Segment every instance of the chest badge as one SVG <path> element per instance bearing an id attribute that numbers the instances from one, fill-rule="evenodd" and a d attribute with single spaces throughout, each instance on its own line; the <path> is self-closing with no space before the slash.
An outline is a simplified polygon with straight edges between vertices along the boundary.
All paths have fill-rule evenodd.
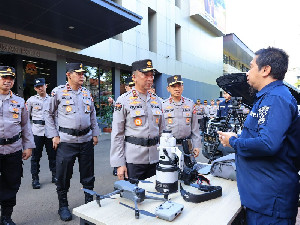
<path id="1" fill-rule="evenodd" d="M 13 118 L 17 119 L 19 116 L 18 114 L 13 114 Z"/>
<path id="2" fill-rule="evenodd" d="M 67 106 L 66 109 L 67 112 L 71 112 L 72 111 L 72 107 L 71 106 Z"/>
<path id="3" fill-rule="evenodd" d="M 187 113 L 186 112 L 186 116 L 189 116 L 191 114 Z"/>
<path id="4" fill-rule="evenodd" d="M 66 104 L 70 104 L 70 101 L 68 100 L 67 99 Z"/>
<path id="5" fill-rule="evenodd" d="M 140 118 L 136 118 L 134 121 L 135 125 L 137 126 L 141 126 L 142 124 L 142 119 Z"/>
<path id="6" fill-rule="evenodd" d="M 159 122 L 159 118 L 156 118 L 156 124 L 160 123 Z"/>
<path id="7" fill-rule="evenodd" d="M 140 115 L 140 111 L 135 111 L 136 116 L 137 115 Z"/>
<path id="8" fill-rule="evenodd" d="M 171 118 L 168 119 L 168 124 L 172 124 L 173 123 L 173 119 Z"/>
<path id="9" fill-rule="evenodd" d="M 90 111 L 90 107 L 91 106 L 87 105 L 87 110 Z"/>
<path id="10" fill-rule="evenodd" d="M 186 123 L 190 123 L 190 118 L 186 118 Z"/>
<path id="11" fill-rule="evenodd" d="M 20 112 L 19 111 L 19 109 L 17 108 L 13 108 L 13 111 L 16 113 Z"/>
<path id="12" fill-rule="evenodd" d="M 160 111 L 157 110 L 156 113 L 158 115 L 160 115 Z"/>

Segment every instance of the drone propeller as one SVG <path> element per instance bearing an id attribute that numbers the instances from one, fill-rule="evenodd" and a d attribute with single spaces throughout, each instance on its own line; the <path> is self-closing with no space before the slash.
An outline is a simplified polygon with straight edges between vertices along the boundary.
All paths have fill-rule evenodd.
<path id="1" fill-rule="evenodd" d="M 154 182 L 143 180 L 138 180 L 142 183 L 152 183 Z"/>
<path id="2" fill-rule="evenodd" d="M 101 196 L 98 194 L 98 193 L 92 190 L 87 189 L 83 188 L 81 188 L 83 191 L 91 195 Z"/>
<path id="3" fill-rule="evenodd" d="M 125 178 L 124 180 L 128 181 L 133 184 L 138 184 L 139 182 L 144 183 L 154 183 L 152 181 L 140 180 L 133 178 Z"/>
<path id="4" fill-rule="evenodd" d="M 142 214 L 146 215 L 147 216 L 156 217 L 156 215 L 147 211 L 143 210 L 135 209 L 135 208 L 121 202 L 119 202 L 120 204 L 131 209 L 136 211 L 137 210 Z"/>
<path id="5" fill-rule="evenodd" d="M 156 192 L 146 191 L 149 193 L 157 195 L 165 195 L 165 193 Z"/>
<path id="6" fill-rule="evenodd" d="M 96 192 L 95 191 L 83 188 L 82 189 L 83 191 L 91 195 L 94 195 L 100 199 L 102 199 L 109 198 L 114 199 L 116 198 L 111 198 L 112 194 L 113 195 L 120 193 L 120 192 L 121 191 L 117 190 L 111 193 L 105 195 L 101 195 Z"/>

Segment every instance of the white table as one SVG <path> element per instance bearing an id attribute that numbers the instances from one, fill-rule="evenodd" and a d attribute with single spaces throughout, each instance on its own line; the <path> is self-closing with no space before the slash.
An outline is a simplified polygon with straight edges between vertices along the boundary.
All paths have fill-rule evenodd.
<path id="1" fill-rule="evenodd" d="M 122 202 L 130 206 L 134 207 L 134 203 L 132 201 L 122 198 L 118 195 L 114 195 L 118 199 L 107 199 L 101 200 L 101 207 L 99 207 L 95 200 L 87 204 L 85 204 L 73 209 L 73 214 L 81 218 L 81 224 L 105 224 L 109 225 L 140 224 L 153 224 L 158 225 L 171 224 L 190 225 L 194 224 L 209 225 L 215 225 L 230 224 L 239 211 L 241 206 L 239 194 L 237 188 L 236 181 L 232 181 L 207 175 L 205 176 L 211 181 L 211 185 L 222 187 L 222 196 L 216 199 L 215 199 L 200 203 L 192 203 L 184 201 L 179 192 L 169 195 L 172 201 L 185 205 L 181 214 L 171 222 L 153 217 L 146 216 L 140 213 L 140 218 L 135 220 L 134 211 L 118 203 Z M 138 208 L 149 211 L 155 215 L 155 208 L 163 202 L 161 201 L 147 199 L 138 205 Z M 155 176 L 148 180 L 154 181 L 154 183 L 139 183 L 139 187 L 143 188 L 147 191 L 156 191 L 155 188 Z M 198 193 L 201 191 L 189 186 L 184 186 L 184 189 L 190 192 Z M 99 193 L 103 195 L 107 193 Z M 146 195 L 152 195 L 147 193 L 146 193 Z"/>

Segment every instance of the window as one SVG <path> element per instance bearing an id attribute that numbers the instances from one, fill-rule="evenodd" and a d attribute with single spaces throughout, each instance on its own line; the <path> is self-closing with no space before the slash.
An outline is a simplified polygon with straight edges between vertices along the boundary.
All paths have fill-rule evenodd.
<path id="1" fill-rule="evenodd" d="M 181 26 L 177 24 L 175 24 L 175 48 L 176 60 L 180 61 L 181 59 Z"/>
<path id="2" fill-rule="evenodd" d="M 149 51 L 157 53 L 157 16 L 155 11 L 150 8 L 148 8 L 148 27 L 149 45 Z"/>

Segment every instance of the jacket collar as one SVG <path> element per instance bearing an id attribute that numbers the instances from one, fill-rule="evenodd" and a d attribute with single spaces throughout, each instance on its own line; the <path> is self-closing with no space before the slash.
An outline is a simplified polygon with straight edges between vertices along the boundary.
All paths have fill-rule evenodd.
<path id="1" fill-rule="evenodd" d="M 257 98 L 259 98 L 274 88 L 274 87 L 283 85 L 283 81 L 281 80 L 277 80 L 275 81 L 274 81 L 270 83 L 264 87 L 263 87 L 261 91 L 259 91 L 256 95 Z"/>

